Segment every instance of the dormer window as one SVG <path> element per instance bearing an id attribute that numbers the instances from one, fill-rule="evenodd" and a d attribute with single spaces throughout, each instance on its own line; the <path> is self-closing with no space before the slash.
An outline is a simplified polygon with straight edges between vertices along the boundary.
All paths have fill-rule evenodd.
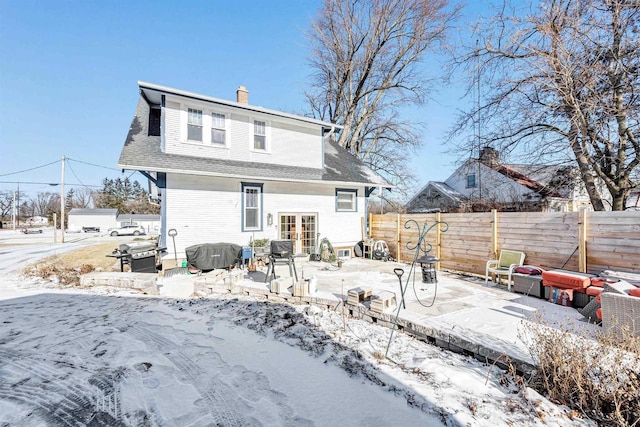
<path id="1" fill-rule="evenodd" d="M 225 116 L 224 114 L 212 113 L 211 141 L 212 144 L 221 145 L 226 145 L 226 131 Z"/>
<path id="2" fill-rule="evenodd" d="M 151 107 L 149 115 L 149 123 L 148 136 L 161 136 L 161 109 L 157 108 Z"/>
<path id="3" fill-rule="evenodd" d="M 202 142 L 202 110 L 200 110 L 189 108 L 188 111 L 188 130 L 187 139 L 193 141 L 197 141 Z"/>
<path id="4" fill-rule="evenodd" d="M 257 150 L 266 150 L 266 122 L 262 121 L 257 121 L 257 119 L 254 123 L 254 143 L 253 148 Z"/>

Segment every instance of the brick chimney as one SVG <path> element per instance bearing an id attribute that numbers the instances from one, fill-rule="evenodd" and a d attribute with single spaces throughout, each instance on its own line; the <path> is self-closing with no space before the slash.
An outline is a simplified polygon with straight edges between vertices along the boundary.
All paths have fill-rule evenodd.
<path id="1" fill-rule="evenodd" d="M 491 147 L 484 147 L 480 152 L 479 161 L 489 166 L 495 166 L 499 165 L 499 151 Z"/>
<path id="2" fill-rule="evenodd" d="M 249 93 L 247 89 L 243 86 L 239 86 L 236 93 L 237 93 L 237 102 L 240 103 L 244 104 L 248 104 L 248 95 Z"/>

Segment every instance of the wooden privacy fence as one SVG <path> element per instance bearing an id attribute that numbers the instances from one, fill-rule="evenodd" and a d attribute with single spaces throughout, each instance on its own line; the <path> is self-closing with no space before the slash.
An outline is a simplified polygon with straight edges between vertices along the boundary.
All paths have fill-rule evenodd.
<path id="1" fill-rule="evenodd" d="M 640 273 L 640 211 L 608 212 L 589 212 L 583 210 L 579 212 L 559 213 L 538 212 L 518 213 L 504 213 L 495 211 L 483 213 L 415 214 L 399 214 L 369 215 L 369 236 L 376 240 L 386 240 L 393 257 L 403 262 L 412 262 L 415 252 L 406 247 L 414 247 L 420 236 L 415 224 L 411 225 L 406 222 L 413 219 L 422 227 L 426 221 L 429 227 L 436 221 L 445 222 L 448 226 L 445 233 L 444 227 L 434 227 L 424 238 L 433 248 L 430 254 L 440 258 L 440 268 L 479 274 L 484 274 L 487 260 L 496 259 L 501 249 L 522 250 L 526 255 L 525 263 L 549 269 L 558 268 L 593 273 L 597 273 L 607 269 Z"/>

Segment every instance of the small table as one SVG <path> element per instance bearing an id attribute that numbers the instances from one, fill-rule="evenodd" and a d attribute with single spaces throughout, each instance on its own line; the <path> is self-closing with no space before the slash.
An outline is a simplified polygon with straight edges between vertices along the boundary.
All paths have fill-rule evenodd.
<path id="1" fill-rule="evenodd" d="M 416 259 L 416 262 L 420 264 L 422 273 L 422 283 L 437 283 L 437 274 L 435 264 L 440 261 L 439 258 L 432 256 L 427 255 Z"/>
<path id="2" fill-rule="evenodd" d="M 373 259 L 373 250 L 375 243 L 373 240 L 364 240 L 363 243 L 363 258 L 366 258 Z"/>

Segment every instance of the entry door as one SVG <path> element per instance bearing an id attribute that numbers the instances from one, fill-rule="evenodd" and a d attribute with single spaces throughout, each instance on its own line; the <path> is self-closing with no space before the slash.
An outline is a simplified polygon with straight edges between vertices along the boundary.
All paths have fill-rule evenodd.
<path id="1" fill-rule="evenodd" d="M 313 253 L 316 246 L 317 234 L 317 215 L 305 213 L 281 213 L 279 217 L 280 239 L 285 240 L 294 240 L 294 251 L 297 253 L 303 253 L 308 254 Z"/>

